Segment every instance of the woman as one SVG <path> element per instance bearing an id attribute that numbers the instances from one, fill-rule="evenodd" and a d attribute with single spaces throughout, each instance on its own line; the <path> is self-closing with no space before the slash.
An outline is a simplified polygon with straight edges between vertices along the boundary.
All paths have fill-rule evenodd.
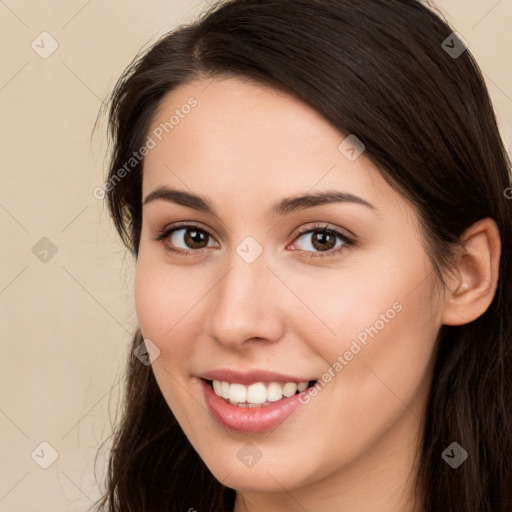
<path id="1" fill-rule="evenodd" d="M 121 77 L 111 97 L 109 114 L 113 151 L 105 189 L 108 207 L 120 235 L 136 260 L 135 303 L 140 327 L 133 338 L 127 372 L 125 413 L 115 432 L 106 493 L 99 507 L 109 511 L 297 511 L 510 512 L 512 505 L 511 350 L 512 246 L 511 202 L 506 197 L 510 167 L 482 75 L 462 40 L 424 4 L 410 0 L 233 0 L 218 4 L 192 25 L 177 28 L 137 58 Z"/>

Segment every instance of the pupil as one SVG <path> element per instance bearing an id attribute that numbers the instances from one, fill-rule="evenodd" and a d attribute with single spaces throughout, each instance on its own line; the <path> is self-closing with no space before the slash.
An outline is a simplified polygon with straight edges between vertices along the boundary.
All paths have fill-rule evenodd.
<path id="1" fill-rule="evenodd" d="M 335 243 L 334 237 L 329 233 L 318 233 L 317 235 L 313 237 L 313 246 L 317 249 L 328 249 L 333 247 L 334 245 L 332 244 L 333 240 Z"/>
<path id="2" fill-rule="evenodd" d="M 192 248 L 196 248 L 197 245 L 201 246 L 201 242 L 204 242 L 205 238 L 204 234 L 200 231 L 196 229 L 192 230 L 187 230 L 186 234 L 185 235 L 186 241 L 188 245 L 194 247 Z"/>

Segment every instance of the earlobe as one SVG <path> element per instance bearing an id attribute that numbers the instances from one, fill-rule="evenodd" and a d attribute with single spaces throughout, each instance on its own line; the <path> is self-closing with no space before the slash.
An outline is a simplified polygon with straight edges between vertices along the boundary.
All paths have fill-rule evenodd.
<path id="1" fill-rule="evenodd" d="M 498 281 L 501 250 L 501 242 L 498 228 L 494 220 L 490 218 L 485 218 L 472 225 L 462 234 L 460 241 L 464 248 L 458 260 L 452 276 L 447 282 L 448 290 L 446 295 L 442 319 L 442 323 L 448 325 L 461 325 L 469 323 L 483 314 L 488 308 L 494 297 Z"/>

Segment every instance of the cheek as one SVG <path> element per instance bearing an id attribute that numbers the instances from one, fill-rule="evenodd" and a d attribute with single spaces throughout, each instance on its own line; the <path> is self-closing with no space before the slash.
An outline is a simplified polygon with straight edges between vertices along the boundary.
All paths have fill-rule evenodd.
<path id="1" fill-rule="evenodd" d="M 198 346 L 203 335 L 205 297 L 210 287 L 206 275 L 199 270 L 186 270 L 157 261 L 158 255 L 147 255 L 139 253 L 135 276 L 135 308 L 140 328 L 144 338 L 152 341 L 160 349 L 159 357 L 154 360 L 152 367 L 156 378 L 171 408 L 177 411 L 182 404 L 189 401 L 186 394 L 181 398 L 183 382 L 186 378 L 190 362 L 198 350 Z"/>
<path id="2" fill-rule="evenodd" d="M 205 411 L 199 410 L 192 413 L 190 406 L 195 404 L 183 389 L 183 369 L 194 353 L 195 347 L 194 340 L 199 338 L 199 332 L 192 332 L 191 325 L 201 325 L 193 315 L 194 311 L 192 306 L 198 302 L 201 290 L 191 284 L 190 279 L 183 279 L 183 271 L 179 274 L 169 266 L 160 263 L 155 265 L 155 258 L 146 257 L 140 250 L 135 275 L 135 308 L 140 328 L 144 338 L 152 341 L 159 348 L 160 354 L 152 363 L 153 373 L 167 403 L 186 431 L 190 429 L 190 416 L 198 415 L 202 422 L 205 418 L 200 415 Z"/>
<path id="3" fill-rule="evenodd" d="M 403 419 L 409 430 L 413 428 L 421 413 L 429 387 L 435 341 L 439 325 L 434 306 L 435 296 L 426 281 L 415 289 L 410 283 L 414 278 L 427 275 L 411 267 L 401 269 L 400 273 L 383 275 L 380 280 L 363 279 L 345 280 L 345 293 L 335 293 L 335 283 L 329 291 L 336 300 L 325 301 L 322 319 L 337 333 L 317 337 L 314 342 L 317 351 L 327 363 L 318 394 L 311 398 L 312 407 L 322 411 L 323 435 L 309 441 L 310 453 L 322 453 L 325 449 L 324 439 L 329 439 L 329 453 L 323 461 L 321 471 L 332 471 L 363 453 Z M 316 428 L 314 418 L 304 415 L 304 425 L 311 429 Z M 322 302 L 317 296 L 317 305 Z M 310 295 L 312 302 L 316 296 Z"/>
<path id="4" fill-rule="evenodd" d="M 159 332 L 163 329 L 166 322 L 161 314 L 168 299 L 169 295 L 165 293 L 165 288 L 157 278 L 156 272 L 152 271 L 140 254 L 139 255 L 135 275 L 135 307 L 138 321 L 144 337 L 151 339 L 156 338 L 155 334 Z"/>
<path id="5" fill-rule="evenodd" d="M 141 330 L 144 336 L 151 339 L 162 340 L 167 336 L 171 335 L 172 330 L 186 314 L 191 307 L 197 300 L 201 290 L 191 282 L 190 278 L 184 279 L 183 273 L 160 262 L 156 262 L 154 258 L 147 257 L 140 251 L 135 274 L 135 308 Z"/>
<path id="6" fill-rule="evenodd" d="M 421 247 L 412 246 L 405 256 L 398 248 L 386 248 L 363 257 L 353 258 L 339 273 L 331 272 L 328 279 L 312 275 L 311 277 L 295 279 L 301 283 L 296 287 L 301 290 L 307 290 L 307 306 L 316 317 L 308 314 L 310 328 L 315 324 L 316 330 L 320 333 L 313 342 L 317 350 L 333 359 L 350 349 L 354 340 L 363 348 L 373 345 L 381 346 L 385 344 L 387 350 L 395 348 L 400 351 L 405 336 L 411 341 L 409 329 L 414 332 L 417 339 L 425 333 L 428 339 L 432 332 L 432 323 L 439 324 L 435 317 L 434 294 L 428 287 L 433 278 L 431 265 Z M 311 333 L 304 332 L 304 339 L 312 340 Z M 353 352 L 358 351 L 357 346 L 353 346 Z"/>
<path id="7" fill-rule="evenodd" d="M 323 380 L 333 382 L 332 390 L 351 411 L 352 417 L 360 416 L 361 421 L 370 411 L 380 411 L 380 418 L 376 413 L 372 415 L 373 420 L 365 421 L 369 431 L 404 407 L 401 400 L 406 403 L 413 401 L 419 389 L 425 385 L 440 324 L 435 290 L 430 286 L 434 279 L 430 264 L 419 248 L 417 253 L 399 262 L 380 254 L 378 261 L 370 261 L 356 271 L 344 273 L 344 278 L 327 282 L 321 287 L 312 285 L 308 287 L 308 304 L 323 321 L 322 334 L 313 338 L 310 331 L 308 338 L 326 363 Z M 333 418 L 333 424 L 340 424 L 340 418 Z M 345 413 L 337 411 L 334 415 Z"/>

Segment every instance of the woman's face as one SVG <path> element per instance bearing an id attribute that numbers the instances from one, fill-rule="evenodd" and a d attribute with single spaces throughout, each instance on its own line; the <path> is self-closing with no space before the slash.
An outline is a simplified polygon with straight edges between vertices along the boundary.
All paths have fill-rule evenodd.
<path id="1" fill-rule="evenodd" d="M 198 81 L 181 87 L 168 94 L 149 128 L 143 178 L 143 200 L 162 187 L 182 193 L 152 198 L 145 203 L 135 282 L 136 311 L 143 336 L 161 351 L 151 365 L 163 396 L 195 449 L 218 480 L 237 490 L 281 492 L 309 485 L 318 486 L 337 478 L 349 483 L 356 469 L 393 470 L 392 479 L 411 465 L 430 382 L 435 341 L 441 322 L 441 300 L 435 285 L 435 274 L 420 240 L 417 218 L 411 206 L 386 183 L 354 138 L 347 139 L 316 112 L 297 99 L 237 78 Z M 293 395 L 299 382 L 319 381 L 312 387 Z M 218 396 L 207 381 L 216 380 L 215 389 L 235 403 Z M 175 228 L 158 242 L 160 231 Z"/>

